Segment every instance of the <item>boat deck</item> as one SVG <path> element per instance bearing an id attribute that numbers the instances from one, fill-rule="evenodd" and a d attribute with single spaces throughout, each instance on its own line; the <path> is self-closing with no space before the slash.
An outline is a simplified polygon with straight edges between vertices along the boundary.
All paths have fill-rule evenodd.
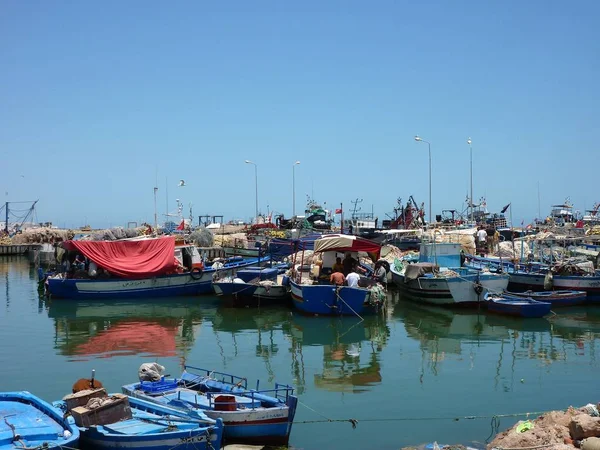
<path id="1" fill-rule="evenodd" d="M 31 404 L 14 400 L 9 400 L 0 402 L 3 419 L 0 423 L 0 447 L 9 446 L 13 444 L 15 435 L 21 436 L 21 440 L 23 447 L 32 448 L 54 441 L 60 441 L 63 437 L 64 429 L 62 425 Z"/>

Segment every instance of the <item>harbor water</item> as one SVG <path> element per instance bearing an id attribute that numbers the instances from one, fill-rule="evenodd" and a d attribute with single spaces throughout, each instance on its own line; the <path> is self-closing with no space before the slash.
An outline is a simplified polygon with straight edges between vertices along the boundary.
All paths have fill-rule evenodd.
<path id="1" fill-rule="evenodd" d="M 25 257 L 1 257 L 0 262 L 0 391 L 28 390 L 49 401 L 55 400 L 70 392 L 73 382 L 96 371 L 96 376 L 111 392 L 119 392 L 121 385 L 135 381 L 140 363 L 156 360 L 167 368 L 167 373 L 177 376 L 185 364 L 237 374 L 252 380 L 260 379 L 262 388 L 277 382 L 295 384 L 300 401 L 289 444 L 295 448 L 391 449 L 436 441 L 440 443 L 480 443 L 524 417 L 508 417 L 492 420 L 494 415 L 557 409 L 599 401 L 595 388 L 599 371 L 597 340 L 600 335 L 600 308 L 559 309 L 550 319 L 509 319 L 472 310 L 453 311 L 410 303 L 390 292 L 386 313 L 361 320 L 355 317 L 331 318 L 302 316 L 285 307 L 257 309 L 232 309 L 221 307 L 217 297 L 176 298 L 142 301 L 93 301 L 47 300 L 38 294 L 37 275 Z M 358 420 L 354 430 L 348 419 Z"/>

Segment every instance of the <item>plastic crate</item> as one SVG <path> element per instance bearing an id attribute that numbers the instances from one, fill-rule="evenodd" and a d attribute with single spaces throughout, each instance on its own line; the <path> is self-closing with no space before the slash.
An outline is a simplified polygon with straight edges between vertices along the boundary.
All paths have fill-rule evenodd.
<path id="1" fill-rule="evenodd" d="M 139 389 L 147 393 L 159 393 L 177 389 L 178 383 L 176 379 L 165 380 L 163 376 L 160 381 L 153 382 L 147 381 L 141 381 Z"/>

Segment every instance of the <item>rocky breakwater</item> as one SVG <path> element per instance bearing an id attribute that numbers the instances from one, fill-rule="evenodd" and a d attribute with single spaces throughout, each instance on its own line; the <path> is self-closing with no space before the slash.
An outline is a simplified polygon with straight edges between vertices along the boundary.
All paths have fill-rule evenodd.
<path id="1" fill-rule="evenodd" d="M 570 407 L 565 411 L 554 411 L 544 414 L 533 420 L 520 421 L 511 428 L 497 435 L 487 447 L 488 450 L 518 450 L 532 449 L 571 450 L 577 448 L 584 450 L 600 450 L 600 419 L 597 405 L 589 404 L 579 409 Z"/>

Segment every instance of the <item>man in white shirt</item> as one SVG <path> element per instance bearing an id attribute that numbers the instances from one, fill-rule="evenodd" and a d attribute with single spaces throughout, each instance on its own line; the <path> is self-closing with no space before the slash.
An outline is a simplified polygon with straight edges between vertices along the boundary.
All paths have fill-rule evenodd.
<path id="1" fill-rule="evenodd" d="M 360 275 L 356 273 L 356 268 L 353 268 L 351 272 L 346 276 L 346 280 L 348 285 L 348 287 L 358 287 L 358 283 L 360 279 Z"/>
<path id="2" fill-rule="evenodd" d="M 482 227 L 478 230 L 477 235 L 477 246 L 480 252 L 484 252 L 486 247 L 487 239 L 487 234 L 486 230 Z"/>

